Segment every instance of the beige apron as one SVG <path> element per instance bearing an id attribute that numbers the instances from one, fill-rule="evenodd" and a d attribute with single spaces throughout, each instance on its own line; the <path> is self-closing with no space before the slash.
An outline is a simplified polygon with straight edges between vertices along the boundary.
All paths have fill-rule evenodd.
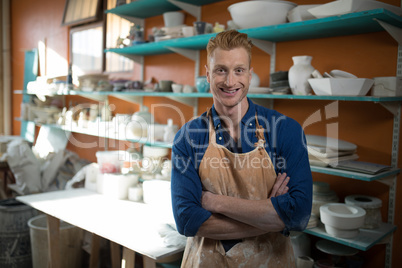
<path id="1" fill-rule="evenodd" d="M 231 152 L 226 148 L 216 143 L 216 135 L 210 109 L 208 113 L 210 118 L 209 131 L 209 144 L 200 165 L 199 173 L 204 189 L 213 193 L 252 200 L 259 200 L 268 198 L 276 178 L 276 174 L 270 158 L 264 147 L 265 141 L 262 128 L 259 124 L 256 115 L 256 134 L 259 140 L 254 150 L 248 153 L 236 154 Z M 278 232 L 274 232 L 255 237 L 246 238 L 232 247 L 229 251 L 225 251 L 220 241 L 197 236 L 188 238 L 181 267 L 203 267 L 207 268 L 222 267 L 243 267 L 247 268 L 262 267 L 296 267 L 290 238 L 284 236 Z M 216 159 L 220 159 L 218 164 Z"/>

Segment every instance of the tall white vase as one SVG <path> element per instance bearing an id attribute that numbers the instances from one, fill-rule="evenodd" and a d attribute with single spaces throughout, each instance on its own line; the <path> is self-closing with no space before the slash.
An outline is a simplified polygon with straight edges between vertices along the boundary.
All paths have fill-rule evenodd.
<path id="1" fill-rule="evenodd" d="M 288 76 L 289 84 L 291 90 L 294 95 L 306 95 L 310 94 L 312 89 L 309 84 L 307 79 L 311 78 L 311 74 L 316 69 L 311 65 L 312 57 L 310 56 L 293 56 L 292 59 L 294 64 L 289 70 Z"/>

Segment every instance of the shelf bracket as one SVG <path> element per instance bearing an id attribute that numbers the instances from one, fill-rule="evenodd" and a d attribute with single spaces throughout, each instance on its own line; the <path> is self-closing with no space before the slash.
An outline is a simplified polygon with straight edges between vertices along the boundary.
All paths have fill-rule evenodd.
<path id="1" fill-rule="evenodd" d="M 96 94 L 96 92 L 89 92 L 86 94 L 87 93 L 81 94 L 83 93 L 78 94 L 74 94 L 88 99 L 89 99 L 100 102 L 105 102 L 108 98 L 108 96 L 106 95 L 100 94 Z"/>
<path id="2" fill-rule="evenodd" d="M 395 185 L 395 179 L 396 175 L 391 175 L 393 176 L 387 176 L 389 177 L 382 178 L 378 180 L 377 181 L 381 183 L 390 187 L 394 187 Z"/>
<path id="3" fill-rule="evenodd" d="M 189 59 L 194 61 L 195 63 L 195 73 L 194 82 L 199 75 L 199 66 L 200 52 L 199 50 L 195 50 L 179 48 L 169 47 L 165 47 L 168 49 Z"/>
<path id="4" fill-rule="evenodd" d="M 381 105 L 394 115 L 394 116 L 397 115 L 400 108 L 400 103 L 396 102 L 381 102 Z"/>
<path id="5" fill-rule="evenodd" d="M 199 52 L 198 50 L 184 49 L 182 48 L 166 47 L 168 49 L 189 59 L 195 61 L 197 61 L 197 54 L 199 54 Z"/>
<path id="6" fill-rule="evenodd" d="M 168 98 L 177 102 L 184 104 L 188 106 L 193 107 L 193 114 L 194 116 L 198 116 L 198 100 L 197 98 L 185 97 L 169 96 L 165 96 Z"/>
<path id="7" fill-rule="evenodd" d="M 274 73 L 275 72 L 276 58 L 276 43 L 274 42 L 257 39 L 254 38 L 250 38 L 254 45 L 263 51 L 270 55 L 270 73 Z"/>
<path id="8" fill-rule="evenodd" d="M 143 65 L 144 63 L 144 56 L 135 55 L 129 54 L 119 54 L 130 59 L 139 64 Z"/>
<path id="9" fill-rule="evenodd" d="M 396 41 L 397 41 L 399 45 L 402 45 L 402 29 L 393 25 L 387 23 L 377 19 L 375 19 Z"/>
<path id="10" fill-rule="evenodd" d="M 127 20 L 134 23 L 136 25 L 140 25 L 144 26 L 144 22 L 145 20 L 141 18 L 129 16 L 123 15 L 118 15 L 118 16 Z"/>
<path id="11" fill-rule="evenodd" d="M 201 20 L 201 7 L 179 1 L 173 0 L 168 0 L 168 2 L 169 2 L 183 10 L 192 15 L 196 18 L 197 22 Z"/>
<path id="12" fill-rule="evenodd" d="M 257 104 L 268 108 L 272 110 L 274 107 L 274 101 L 271 99 L 260 99 L 252 98 L 252 97 L 250 98 L 254 101 L 253 102 Z"/>
<path id="13" fill-rule="evenodd" d="M 250 38 L 252 42 L 254 45 L 268 54 L 272 56 L 275 52 L 275 43 L 273 42 L 262 40 L 254 38 Z"/>
<path id="14" fill-rule="evenodd" d="M 124 94 L 109 94 L 112 96 L 119 99 L 132 102 L 138 104 L 142 109 L 143 103 L 143 96 L 126 95 Z"/>

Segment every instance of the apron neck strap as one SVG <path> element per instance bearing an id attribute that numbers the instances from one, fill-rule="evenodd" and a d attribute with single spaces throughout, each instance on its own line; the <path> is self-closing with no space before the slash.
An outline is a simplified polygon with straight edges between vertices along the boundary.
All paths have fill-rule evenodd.
<path id="1" fill-rule="evenodd" d="M 264 128 L 259 124 L 258 120 L 257 111 L 255 115 L 256 127 L 256 137 L 258 138 L 258 142 L 254 144 L 256 145 L 255 146 L 260 148 L 264 148 L 265 142 L 264 132 Z"/>
<path id="2" fill-rule="evenodd" d="M 212 112 L 212 108 L 210 108 L 207 112 L 207 116 L 209 120 L 209 139 L 210 143 L 216 143 L 216 136 L 213 121 Z"/>

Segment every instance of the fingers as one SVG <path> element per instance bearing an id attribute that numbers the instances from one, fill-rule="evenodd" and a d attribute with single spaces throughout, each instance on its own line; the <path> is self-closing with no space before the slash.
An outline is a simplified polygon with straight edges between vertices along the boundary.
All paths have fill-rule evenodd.
<path id="1" fill-rule="evenodd" d="M 277 192 L 277 196 L 287 193 L 289 189 L 287 186 L 288 183 L 290 179 L 290 177 L 286 176 L 286 178 L 284 179 Z"/>
<path id="2" fill-rule="evenodd" d="M 288 177 L 286 173 L 278 173 L 278 175 L 275 182 L 270 195 L 269 197 L 275 197 L 286 193 L 290 190 L 289 189 L 287 186 L 288 183 L 290 179 L 290 177 Z"/>

